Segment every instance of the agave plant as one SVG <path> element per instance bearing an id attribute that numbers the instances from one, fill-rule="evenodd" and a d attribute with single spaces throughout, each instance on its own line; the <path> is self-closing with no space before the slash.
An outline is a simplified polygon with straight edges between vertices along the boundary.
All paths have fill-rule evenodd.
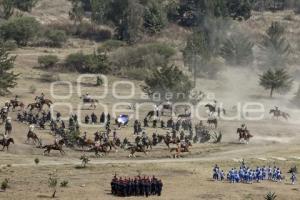
<path id="1" fill-rule="evenodd" d="M 275 193 L 271 192 L 270 192 L 265 196 L 265 200 L 274 200 L 278 197 L 277 196 Z"/>

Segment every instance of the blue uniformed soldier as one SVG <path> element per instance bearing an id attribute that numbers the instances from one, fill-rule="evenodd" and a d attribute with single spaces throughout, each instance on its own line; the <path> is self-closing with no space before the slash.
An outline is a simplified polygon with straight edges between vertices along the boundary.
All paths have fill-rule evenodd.
<path id="1" fill-rule="evenodd" d="M 296 177 L 295 171 L 294 173 L 293 171 L 291 177 L 292 185 L 296 184 L 295 183 L 297 178 Z"/>

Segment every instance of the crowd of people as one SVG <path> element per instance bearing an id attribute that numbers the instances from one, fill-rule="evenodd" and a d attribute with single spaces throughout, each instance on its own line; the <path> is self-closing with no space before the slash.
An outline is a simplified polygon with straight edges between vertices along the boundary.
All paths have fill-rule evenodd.
<path id="1" fill-rule="evenodd" d="M 114 176 L 111 182 L 111 191 L 112 195 L 123 197 L 138 196 L 143 196 L 148 197 L 152 195 L 154 195 L 161 196 L 163 185 L 162 181 L 154 176 L 151 178 L 138 176 L 134 178 L 117 178 L 117 176 Z"/>
<path id="2" fill-rule="evenodd" d="M 280 182 L 283 180 L 283 176 L 282 172 L 279 167 L 274 166 L 274 167 L 269 166 L 269 167 L 264 166 L 262 167 L 256 167 L 256 169 L 253 169 L 247 166 L 243 163 L 242 163 L 239 169 L 233 168 L 226 174 L 225 173 L 218 165 L 215 165 L 213 169 L 213 179 L 216 181 L 225 181 L 225 177 L 228 182 L 233 183 L 246 183 L 251 184 L 255 182 L 261 182 L 267 180 L 276 182 Z M 292 184 L 295 184 L 297 178 L 296 177 L 296 173 L 294 170 L 292 173 L 291 171 L 291 176 L 290 181 L 291 179 Z"/>

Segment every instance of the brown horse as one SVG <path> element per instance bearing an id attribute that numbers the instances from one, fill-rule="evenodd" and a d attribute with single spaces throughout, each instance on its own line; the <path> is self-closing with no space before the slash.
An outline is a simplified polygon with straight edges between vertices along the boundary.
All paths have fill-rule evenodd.
<path id="1" fill-rule="evenodd" d="M 148 154 L 147 150 L 143 147 L 137 146 L 131 146 L 126 149 L 130 151 L 129 158 L 133 157 L 136 158 L 136 155 L 134 155 L 138 152 L 143 153 L 146 155 L 148 155 Z"/>
<path id="2" fill-rule="evenodd" d="M 0 141 L 0 145 L 4 146 L 3 147 L 2 152 L 5 148 L 6 146 L 7 149 L 7 151 L 10 145 L 10 143 L 14 144 L 14 142 L 13 138 L 10 138 L 6 140 L 5 139 L 1 139 Z"/>
<path id="3" fill-rule="evenodd" d="M 91 149 L 90 150 L 90 151 L 94 151 L 95 152 L 95 156 L 98 157 L 106 156 L 110 151 L 109 149 L 108 151 L 108 147 L 103 145 L 99 145 L 101 146 L 95 146 Z M 104 155 L 103 154 L 104 152 Z"/>
<path id="4" fill-rule="evenodd" d="M 161 141 L 165 141 L 164 142 L 168 148 L 169 150 L 170 148 L 170 144 L 176 144 L 180 143 L 180 139 L 177 137 L 174 139 L 172 139 L 172 138 L 160 135 L 158 135 L 158 142 L 160 143 Z"/>
<path id="5" fill-rule="evenodd" d="M 271 109 L 269 113 L 274 115 L 272 116 L 275 117 L 278 121 L 279 117 L 282 117 L 287 120 L 291 117 L 290 116 L 288 113 L 280 111 L 281 110 Z"/>
<path id="6" fill-rule="evenodd" d="M 27 139 L 25 143 L 29 143 L 30 139 L 31 140 L 35 143 L 34 144 L 41 146 L 42 146 L 42 142 L 41 141 L 35 133 L 31 131 L 29 131 L 27 135 Z"/>
<path id="7" fill-rule="evenodd" d="M 94 141 L 90 139 L 84 140 L 84 139 L 80 137 L 79 136 L 76 140 L 78 146 L 79 146 L 83 149 L 85 147 L 91 147 L 95 145 L 95 142 Z"/>
<path id="8" fill-rule="evenodd" d="M 28 104 L 27 108 L 30 108 L 30 111 L 34 110 L 35 108 L 39 110 L 43 109 L 42 108 L 42 105 L 39 103 L 30 103 L 32 104 Z"/>
<path id="9" fill-rule="evenodd" d="M 22 111 L 25 107 L 25 104 L 23 102 L 15 100 L 10 100 L 10 102 L 9 106 L 12 106 L 12 109 L 15 110 L 15 108 L 20 107 Z"/>
<path id="10" fill-rule="evenodd" d="M 50 108 L 53 103 L 51 100 L 48 99 L 44 99 L 40 101 L 41 107 L 42 109 L 44 105 L 46 105 Z"/>
<path id="11" fill-rule="evenodd" d="M 248 144 L 250 140 L 251 137 L 252 139 L 253 135 L 250 134 L 249 130 L 244 130 L 240 128 L 239 129 L 238 127 L 237 132 L 239 135 L 239 141 L 241 142 L 242 140 L 246 141 L 246 144 Z"/>
<path id="12" fill-rule="evenodd" d="M 64 155 L 65 153 L 62 148 L 62 147 L 64 144 L 64 140 L 61 140 L 57 143 L 59 144 L 46 145 L 41 148 L 45 149 L 44 154 L 43 152 L 44 156 L 46 152 L 49 156 L 51 150 L 53 150 L 60 151 L 61 155 Z"/>
<path id="13" fill-rule="evenodd" d="M 177 144 L 177 147 L 171 148 L 170 151 L 171 153 L 175 151 L 176 153 L 174 154 L 174 158 L 178 158 L 179 157 L 181 153 L 185 153 L 186 152 L 190 153 L 189 147 L 193 146 L 192 145 L 189 141 L 188 144 L 183 146 L 184 145 Z"/>

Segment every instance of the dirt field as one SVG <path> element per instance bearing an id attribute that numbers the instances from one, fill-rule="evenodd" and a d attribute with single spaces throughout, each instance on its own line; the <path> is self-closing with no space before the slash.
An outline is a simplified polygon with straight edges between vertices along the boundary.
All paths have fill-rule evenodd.
<path id="1" fill-rule="evenodd" d="M 66 188 L 58 188 L 58 199 L 115 199 L 110 194 L 110 183 L 112 176 L 116 173 L 121 176 L 134 176 L 140 173 L 149 176 L 155 175 L 163 180 L 164 185 L 162 199 L 228 199 L 232 200 L 249 199 L 262 199 L 269 190 L 277 193 L 279 199 L 299 200 L 299 184 L 290 185 L 289 174 L 286 173 L 291 166 L 298 165 L 300 161 L 299 149 L 299 134 L 300 128 L 297 122 L 288 122 L 281 120 L 273 120 L 268 113 L 268 109 L 277 104 L 284 106 L 286 99 L 279 97 L 277 101 L 266 98 L 258 100 L 266 106 L 264 119 L 259 121 L 247 121 L 247 125 L 254 137 L 248 145 L 238 143 L 235 131 L 245 120 L 222 120 L 219 125 L 219 129 L 223 134 L 222 144 L 195 144 L 191 149 L 191 154 L 184 155 L 179 159 L 172 159 L 170 154 L 165 145 L 161 144 L 154 148 L 147 156 L 140 154 L 134 159 L 128 159 L 128 153 L 121 150 L 117 153 L 112 153 L 102 158 L 97 158 L 91 153 L 87 153 L 91 158 L 91 162 L 86 169 L 75 169 L 80 163 L 79 157 L 84 153 L 66 148 L 66 155 L 62 156 L 55 151 L 49 156 L 42 156 L 43 150 L 36 148 L 32 145 L 25 144 L 26 134 L 28 129 L 27 125 L 13 121 L 13 135 L 16 144 L 11 147 L 8 152 L 0 152 L 1 173 L 0 180 L 9 179 L 9 190 L 0 193 L 0 199 L 38 199 L 49 198 L 51 192 L 47 184 L 49 174 L 56 171 L 60 181 L 68 180 L 70 185 Z M 217 163 L 226 171 L 233 167 L 238 167 L 240 161 L 244 158 L 251 167 L 266 165 L 276 165 L 281 167 L 286 177 L 282 183 L 269 182 L 249 184 L 231 184 L 211 181 L 212 167 Z M 50 84 L 39 79 L 40 74 L 45 73 L 35 68 L 37 56 L 43 54 L 43 49 L 25 49 L 14 52 L 18 54 L 17 65 L 17 70 L 22 73 L 19 83 L 12 95 L 1 99 L 2 103 L 17 93 L 26 104 L 34 101 L 34 95 L 29 92 L 29 87 L 34 84 L 37 88 L 36 96 L 43 91 L 45 95 L 57 102 L 61 102 L 52 98 L 50 94 Z M 262 95 L 264 91 L 257 89 L 251 90 L 254 86 L 248 88 L 249 96 L 236 95 L 242 86 L 236 86 L 232 88 L 230 80 L 225 86 L 221 81 L 198 80 L 198 84 L 208 91 L 212 91 L 219 95 L 216 97 L 224 102 L 230 116 L 234 116 L 235 111 L 233 107 L 236 102 L 254 101 L 258 95 Z M 108 77 L 108 96 L 101 103 L 108 104 L 110 109 L 118 101 L 111 96 L 113 82 L 120 79 L 113 77 Z M 48 130 L 36 130 L 38 136 L 42 138 L 43 144 L 49 144 L 53 142 L 53 137 Z M 122 138 L 128 137 L 132 140 L 132 120 L 128 126 L 117 131 Z M 78 74 L 59 73 L 60 80 L 66 80 L 71 81 L 74 87 Z M 81 101 L 74 93 L 71 98 L 64 102 L 70 102 L 74 107 L 73 113 Z M 128 86 L 122 85 L 117 88 L 117 94 L 128 95 Z M 100 88 L 85 86 L 84 90 L 93 93 L 104 91 L 104 87 Z M 60 95 L 68 93 L 67 87 L 60 86 L 55 89 L 55 94 Z M 137 91 L 133 99 L 129 99 L 129 103 L 138 102 L 141 92 L 136 81 Z M 61 111 L 66 118 L 68 115 L 68 108 L 55 107 L 53 111 Z M 82 128 L 82 131 L 88 131 L 90 139 L 98 128 Z M 143 108 L 138 116 L 143 117 L 149 108 Z M 63 56 L 70 52 L 69 50 L 60 50 L 59 55 Z M 99 116 L 103 110 L 99 107 L 94 112 Z M 40 164 L 34 165 L 34 158 L 40 158 Z M 83 110 L 83 115 L 91 114 L 92 110 Z M 254 84 L 255 78 L 247 80 L 249 85 Z M 158 133 L 165 134 L 167 130 L 157 129 Z M 156 129 L 147 129 L 148 134 L 152 134 Z M 17 111 L 10 114 L 15 120 Z M 297 119 L 298 115 L 293 114 L 293 119 Z M 205 115 L 204 108 L 199 111 Z M 233 90 L 223 91 L 229 87 Z M 159 197 L 152 197 L 148 199 L 156 199 Z M 291 110 L 286 105 L 285 109 Z M 245 74 L 245 72 L 235 72 Z"/>

